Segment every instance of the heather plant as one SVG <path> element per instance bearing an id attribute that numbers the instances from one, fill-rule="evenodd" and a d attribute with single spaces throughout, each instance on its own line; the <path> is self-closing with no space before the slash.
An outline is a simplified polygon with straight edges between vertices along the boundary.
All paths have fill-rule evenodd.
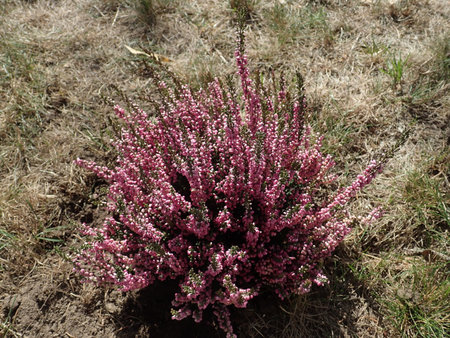
<path id="1" fill-rule="evenodd" d="M 213 310 L 219 325 L 229 336 L 233 336 L 229 307 L 244 308 L 250 300 L 266 289 L 273 291 L 282 299 L 290 295 L 307 293 L 313 284 L 320 285 L 327 281 L 321 270 L 324 259 L 328 257 L 349 232 L 354 218 L 348 211 L 348 203 L 365 185 L 369 184 L 380 169 L 380 164 L 374 161 L 347 187 L 336 190 L 337 175 L 331 171 L 335 164 L 331 156 L 321 152 L 323 136 L 316 134 L 308 124 L 306 107 L 300 79 L 296 95 L 289 91 L 283 78 L 262 81 L 261 76 L 252 81 L 241 42 L 235 53 L 240 86 L 236 89 L 232 80 L 222 82 L 218 78 L 197 92 L 178 82 L 163 81 L 155 74 L 159 100 L 152 101 L 154 108 L 151 114 L 132 104 L 128 110 L 115 106 L 115 113 L 124 122 L 120 138 L 112 142 L 118 153 L 115 168 L 107 168 L 79 158 L 76 162 L 110 183 L 108 209 L 110 214 L 100 228 L 84 226 L 83 234 L 92 237 L 75 259 L 76 268 L 86 280 L 100 284 L 114 284 L 124 291 L 143 288 L 158 280 L 175 279 L 180 285 L 174 296 L 172 314 L 177 321 L 190 316 L 198 323 L 206 309 Z"/>

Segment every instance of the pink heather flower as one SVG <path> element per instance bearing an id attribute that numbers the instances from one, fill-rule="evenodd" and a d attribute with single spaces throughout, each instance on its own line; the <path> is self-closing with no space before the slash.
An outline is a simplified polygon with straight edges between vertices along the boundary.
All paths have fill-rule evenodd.
<path id="1" fill-rule="evenodd" d="M 370 225 L 372 223 L 376 220 L 382 217 L 384 212 L 382 208 L 380 206 L 375 208 L 366 216 L 364 217 L 359 216 L 358 218 L 362 224 Z"/>
<path id="2" fill-rule="evenodd" d="M 256 86 L 250 78 L 246 57 L 238 49 L 235 55 L 241 84 L 242 96 L 216 78 L 206 89 L 193 92 L 187 85 L 173 90 L 163 81 L 157 87 L 162 96 L 158 108 L 149 115 L 134 104 L 128 112 L 118 106 L 114 107 L 116 115 L 124 121 L 121 137 L 112 143 L 119 153 L 115 168 L 107 168 L 78 158 L 75 162 L 109 182 L 108 209 L 111 215 L 98 230 L 84 226 L 82 234 L 92 237 L 90 245 L 75 257 L 75 269 L 89 281 L 99 284 L 114 284 L 124 291 L 143 288 L 157 280 L 176 279 L 181 289 L 174 295 L 172 317 L 178 320 L 191 316 L 198 322 L 202 320 L 203 310 L 212 309 L 221 328 L 233 337 L 229 307 L 246 307 L 262 288 L 271 288 L 281 299 L 295 293 L 307 293 L 313 283 L 321 285 L 327 281 L 321 270 L 321 265 L 350 231 L 351 217 L 346 210 L 346 204 L 381 171 L 379 163 L 373 161 L 350 185 L 335 193 L 329 189 L 336 176 L 330 172 L 334 164 L 332 157 L 321 152 L 322 136 L 316 135 L 304 121 L 305 101 L 295 101 L 282 80 L 278 92 L 272 93 L 261 84 Z M 364 221 L 369 221 L 379 217 L 379 210 L 375 209 Z"/>

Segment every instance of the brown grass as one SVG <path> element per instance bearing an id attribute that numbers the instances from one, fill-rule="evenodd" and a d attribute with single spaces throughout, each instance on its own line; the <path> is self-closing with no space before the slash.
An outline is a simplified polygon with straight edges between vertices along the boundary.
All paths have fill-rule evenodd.
<path id="1" fill-rule="evenodd" d="M 338 159 L 342 182 L 347 182 L 375 155 L 395 144 L 405 130 L 410 129 L 409 136 L 371 187 L 358 197 L 353 206 L 355 213 L 364 214 L 376 205 L 382 205 L 386 215 L 371 227 L 357 226 L 327 267 L 332 280 L 329 286 L 313 290 L 312 294 L 264 309 L 264 302 L 237 315 L 240 335 L 257 337 L 340 336 L 437 336 L 449 327 L 448 307 L 441 299 L 448 294 L 448 243 L 449 187 L 449 39 L 448 8 L 443 1 L 388 0 L 306 1 L 260 1 L 249 1 L 247 48 L 252 68 L 263 70 L 274 69 L 292 75 L 298 70 L 302 73 L 315 129 L 326 134 L 326 148 Z M 152 50 L 164 59 L 171 70 L 197 87 L 214 77 L 234 73 L 235 21 L 233 8 L 243 1 L 159 1 L 157 16 L 151 26 L 144 23 L 132 0 L 62 0 L 10 1 L 0 0 L 0 223 L 0 255 L 3 334 L 12 336 L 52 334 L 74 336 L 142 334 L 156 330 L 140 313 L 131 319 L 120 310 L 127 304 L 126 295 L 79 285 L 67 261 L 72 250 L 81 243 L 76 229 L 80 221 L 101 223 L 105 198 L 105 185 L 75 166 L 72 161 L 79 156 L 109 164 L 113 158 L 108 142 L 114 131 L 114 118 L 104 96 L 119 98 L 114 85 L 136 101 L 145 92 L 149 81 L 141 62 L 146 57 L 131 54 L 125 47 Z M 383 71 L 398 58 L 406 61 L 400 79 L 395 81 Z M 427 318 L 412 315 L 412 308 Z"/>

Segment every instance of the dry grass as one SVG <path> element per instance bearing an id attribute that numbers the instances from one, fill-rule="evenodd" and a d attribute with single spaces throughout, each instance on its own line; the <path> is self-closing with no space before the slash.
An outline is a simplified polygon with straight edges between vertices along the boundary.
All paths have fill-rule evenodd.
<path id="1" fill-rule="evenodd" d="M 357 226 L 327 268 L 332 277 L 330 285 L 299 299 L 276 305 L 264 312 L 263 305 L 256 305 L 242 316 L 239 330 L 243 336 L 401 336 L 444 337 L 450 330 L 448 301 L 449 211 L 450 116 L 449 111 L 449 10 L 443 1 L 392 0 L 280 1 L 149 1 L 157 9 L 148 13 L 133 0 L 0 1 L 0 186 L 0 264 L 1 274 L 0 289 L 4 299 L 2 332 L 14 336 L 44 333 L 24 322 L 20 310 L 10 304 L 12 295 L 22 295 L 35 280 L 47 281 L 50 295 L 75 294 L 67 299 L 75 303 L 81 297 L 80 306 L 97 304 L 87 318 L 100 318 L 92 335 L 124 331 L 121 319 L 101 307 L 118 296 L 99 296 L 102 291 L 80 288 L 65 261 L 72 247 L 79 244 L 76 227 L 80 221 L 99 222 L 104 196 L 103 184 L 73 165 L 75 157 L 91 158 L 107 164 L 113 157 L 107 144 L 115 124 L 110 107 L 101 98 L 106 95 L 117 97 L 112 87 L 116 86 L 136 100 L 147 91 L 148 80 L 141 62 L 144 57 L 131 54 L 124 46 L 148 49 L 160 55 L 170 68 L 194 86 L 201 86 L 214 76 L 225 76 L 234 72 L 235 14 L 237 6 L 247 6 L 247 49 L 252 67 L 259 70 L 275 69 L 289 75 L 298 70 L 302 73 L 315 128 L 326 134 L 326 148 L 338 159 L 342 182 L 348 182 L 374 155 L 394 145 L 405 130 L 410 130 L 408 139 L 397 151 L 380 176 L 354 203 L 354 212 L 363 214 L 376 205 L 382 205 L 386 215 L 370 228 Z M 68 328 L 59 322 L 56 331 L 63 335 Z M 34 320 L 43 321 L 47 315 L 43 314 Z"/>

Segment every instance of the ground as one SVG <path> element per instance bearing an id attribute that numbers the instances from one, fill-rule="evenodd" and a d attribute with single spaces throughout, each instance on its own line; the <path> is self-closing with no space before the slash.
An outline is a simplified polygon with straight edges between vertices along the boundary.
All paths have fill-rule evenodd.
<path id="1" fill-rule="evenodd" d="M 105 216 L 106 184 L 72 163 L 78 157 L 110 165 L 114 159 L 109 142 L 118 127 L 109 98 L 123 102 L 122 93 L 139 103 L 150 82 L 144 63 L 150 59 L 136 51 L 154 52 L 173 72 L 196 88 L 204 85 L 211 78 L 235 73 L 233 54 L 236 43 L 236 7 L 247 7 L 247 52 L 253 70 L 284 72 L 287 78 L 299 71 L 305 79 L 306 96 L 314 129 L 325 135 L 325 150 L 336 158 L 340 183 L 348 183 L 372 159 L 386 154 L 390 158 L 380 176 L 353 202 L 352 211 L 361 216 L 380 205 L 385 215 L 369 227 L 357 226 L 325 265 L 330 284 L 312 289 L 312 293 L 282 302 L 265 293 L 246 308 L 232 313 L 239 337 L 444 337 L 450 333 L 449 282 L 449 191 L 450 141 L 449 84 L 450 66 L 449 7 L 440 0 L 317 0 L 285 1 L 248 0 L 216 1 L 148 0 L 0 0 L 0 219 L 0 314 L 2 335 L 14 337 L 119 337 L 142 336 L 165 337 L 210 337 L 222 335 L 212 324 L 170 320 L 170 285 L 157 285 L 131 294 L 84 284 L 72 270 L 71 257 L 83 241 L 78 229 L 81 222 L 100 225 Z"/>

